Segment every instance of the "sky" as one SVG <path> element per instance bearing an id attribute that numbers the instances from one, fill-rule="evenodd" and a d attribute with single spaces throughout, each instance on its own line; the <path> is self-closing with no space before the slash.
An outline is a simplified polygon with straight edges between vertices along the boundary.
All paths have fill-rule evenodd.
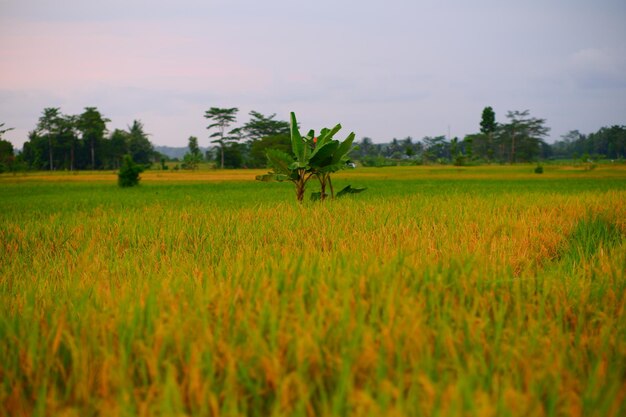
<path id="1" fill-rule="evenodd" d="M 353 130 L 359 138 L 367 136 L 376 142 L 441 135 L 462 136 L 478 131 L 482 108 L 492 106 L 498 122 L 506 122 L 506 111 L 530 109 L 530 116 L 545 119 L 553 142 L 572 129 L 588 134 L 608 125 L 626 124 L 626 0 L 465 0 L 315 0 L 104 0 L 0 0 L 0 122 L 14 129 L 3 136 L 20 149 L 45 107 L 60 107 L 64 114 L 80 114 L 86 106 L 96 106 L 110 121 L 107 129 L 126 128 L 136 119 L 142 121 L 154 145 L 186 146 L 189 135 L 198 136 L 201 147 L 210 145 L 204 112 L 212 107 L 239 107 L 238 126 L 248 121 L 251 109 L 286 121 L 290 111 L 295 111 L 304 131 L 342 123 L 345 135 Z"/>

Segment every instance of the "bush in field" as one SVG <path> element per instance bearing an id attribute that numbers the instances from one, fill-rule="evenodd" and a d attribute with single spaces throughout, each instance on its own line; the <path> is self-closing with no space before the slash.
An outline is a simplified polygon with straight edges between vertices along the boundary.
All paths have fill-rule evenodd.
<path id="1" fill-rule="evenodd" d="M 543 172 L 543 166 L 539 165 L 537 165 L 534 170 L 535 173 L 538 174 L 542 174 Z"/>
<path id="2" fill-rule="evenodd" d="M 125 155 L 123 161 L 122 165 L 118 174 L 118 185 L 121 187 L 130 187 L 138 185 L 140 179 L 139 174 L 144 171 L 143 167 L 135 163 L 130 155 Z"/>
<path id="3" fill-rule="evenodd" d="M 186 153 L 184 156 L 183 162 L 182 164 L 182 168 L 188 170 L 196 170 L 201 162 L 202 162 L 202 157 L 198 154 Z"/>

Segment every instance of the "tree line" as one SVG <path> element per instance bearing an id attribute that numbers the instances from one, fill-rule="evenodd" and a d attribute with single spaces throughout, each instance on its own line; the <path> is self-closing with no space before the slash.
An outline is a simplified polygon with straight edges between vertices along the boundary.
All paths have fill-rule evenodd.
<path id="1" fill-rule="evenodd" d="M 466 135 L 463 139 L 442 136 L 426 137 L 417 142 L 410 137 L 385 143 L 376 143 L 370 138 L 364 136 L 350 155 L 353 160 L 359 161 L 366 166 L 378 166 L 402 163 L 449 163 L 458 165 L 488 163 L 507 163 L 528 162 L 550 159 L 622 159 L 626 157 L 626 126 L 604 127 L 594 133 L 586 135 L 574 129 L 553 144 L 546 143 L 545 139 L 550 130 L 544 119 L 532 117 L 528 110 L 507 112 L 504 121 L 498 123 L 493 107 L 485 107 L 481 114 L 478 132 Z M 30 131 L 21 153 L 16 153 L 11 143 L 1 138 L 9 129 L 0 124 L 0 172 L 18 169 L 43 170 L 119 169 L 124 156 L 129 154 L 133 161 L 147 167 L 159 161 L 164 169 L 167 157 L 155 151 L 141 122 L 136 120 L 126 129 L 107 130 L 106 125 L 110 120 L 103 116 L 96 107 L 86 107 L 80 115 L 66 115 L 58 108 L 44 108 L 34 130 Z M 271 148 L 291 153 L 290 123 L 276 118 L 276 114 L 265 115 L 254 110 L 248 113 L 249 121 L 237 126 L 238 108 L 212 107 L 203 114 L 207 121 L 208 137 L 213 147 L 204 154 L 200 150 L 198 137 L 188 137 L 188 151 L 181 162 L 182 168 L 195 169 L 202 162 L 211 162 L 222 168 L 259 168 L 267 166 L 266 151 Z"/>
<path id="2" fill-rule="evenodd" d="M 36 127 L 30 132 L 21 152 L 15 156 L 12 147 L 4 146 L 6 151 L 2 153 L 6 166 L 10 162 L 28 170 L 81 170 L 118 169 L 124 155 L 131 155 L 134 161 L 143 165 L 150 165 L 157 156 L 142 123 L 136 119 L 126 130 L 116 129 L 107 135 L 106 125 L 110 120 L 104 117 L 96 107 L 88 107 L 79 115 L 64 115 L 59 108 L 45 108 L 38 120 Z"/>
<path id="3" fill-rule="evenodd" d="M 450 139 L 445 136 L 425 137 L 420 141 L 414 141 L 410 136 L 399 140 L 395 138 L 389 143 L 378 144 L 368 137 L 363 138 L 351 155 L 353 159 L 358 160 L 365 166 L 374 166 L 393 165 L 403 161 L 418 164 L 439 163 L 461 165 L 469 164 L 533 162 L 541 160 L 570 159 L 591 160 L 606 159 L 617 160 L 626 158 L 626 126 L 603 127 L 597 132 L 585 135 L 575 131 L 571 131 L 553 144 L 546 143 L 545 138 L 550 130 L 546 125 L 546 120 L 530 116 L 529 110 L 517 111 L 507 111 L 505 122 L 497 122 L 495 113 L 492 107 L 485 107 L 482 112 L 478 132 L 466 135 L 461 141 L 457 137 Z"/>

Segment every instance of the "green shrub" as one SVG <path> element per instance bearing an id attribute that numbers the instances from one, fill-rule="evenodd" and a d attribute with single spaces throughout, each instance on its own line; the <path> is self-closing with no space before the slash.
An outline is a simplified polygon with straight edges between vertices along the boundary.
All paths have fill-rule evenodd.
<path id="1" fill-rule="evenodd" d="M 118 174 L 118 185 L 121 187 L 130 187 L 138 185 L 140 179 L 139 175 L 144 169 L 143 167 L 135 163 L 130 155 L 125 155 L 123 161 L 122 165 Z"/>
<path id="2" fill-rule="evenodd" d="M 537 165 L 534 170 L 535 173 L 538 174 L 542 174 L 543 172 L 543 167 L 541 165 Z"/>

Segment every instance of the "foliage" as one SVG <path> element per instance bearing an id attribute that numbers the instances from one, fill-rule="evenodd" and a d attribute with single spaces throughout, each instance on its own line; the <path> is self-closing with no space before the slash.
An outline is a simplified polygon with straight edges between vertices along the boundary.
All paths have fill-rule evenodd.
<path id="1" fill-rule="evenodd" d="M 542 165 L 537 165 L 534 170 L 535 173 L 537 174 L 541 174 L 545 171 L 544 170 Z"/>
<path id="2" fill-rule="evenodd" d="M 467 161 L 467 157 L 461 153 L 459 153 L 455 156 L 454 161 L 454 165 L 457 166 L 465 166 Z"/>
<path id="3" fill-rule="evenodd" d="M 273 136 L 266 136 L 261 139 L 253 141 L 250 145 L 248 162 L 247 163 L 248 167 L 254 168 L 267 167 L 267 161 L 266 152 L 270 149 L 277 149 L 289 154 L 291 154 L 291 142 L 289 133 L 285 134 L 281 134 Z"/>
<path id="4" fill-rule="evenodd" d="M 494 136 L 498 126 L 496 119 L 495 113 L 492 107 L 489 106 L 484 108 L 482 113 L 480 125 L 480 132 L 484 140 L 483 144 L 484 148 L 484 155 L 488 161 L 493 160 L 495 151 Z"/>
<path id="5" fill-rule="evenodd" d="M 37 134 L 47 140 L 48 164 L 48 170 L 54 170 L 54 159 L 53 154 L 55 145 L 58 143 L 58 138 L 60 135 L 62 120 L 59 108 L 45 108 L 39 119 L 36 130 Z"/>
<path id="6" fill-rule="evenodd" d="M 131 153 L 136 162 L 144 164 L 150 164 L 152 160 L 158 160 L 158 156 L 143 129 L 143 125 L 136 120 L 128 131 L 115 129 L 108 138 L 104 136 L 108 119 L 104 118 L 96 108 L 88 107 L 80 116 L 62 114 L 59 108 L 45 108 L 40 118 L 35 129 L 29 133 L 28 140 L 25 144 L 21 155 L 24 162 L 29 169 L 39 170 L 44 169 L 62 169 L 66 170 L 91 169 L 119 169 L 123 155 Z"/>
<path id="7" fill-rule="evenodd" d="M 0 173 L 12 170 L 12 168 L 15 156 L 14 155 L 14 151 L 12 143 L 6 140 L 0 139 Z"/>
<path id="8" fill-rule="evenodd" d="M 133 161 L 140 164 L 148 166 L 152 163 L 152 159 L 154 155 L 154 148 L 148 138 L 148 134 L 144 132 L 144 125 L 138 120 L 134 120 L 128 131 L 128 149 Z"/>
<path id="9" fill-rule="evenodd" d="M 510 121 L 506 124 L 502 124 L 498 126 L 497 136 L 501 151 L 499 153 L 501 160 L 506 160 L 510 163 L 521 161 L 527 162 L 535 160 L 539 154 L 542 138 L 546 136 L 550 129 L 545 126 L 545 120 L 532 117 L 529 117 L 529 110 L 522 111 L 511 111 L 507 112 L 507 117 Z"/>
<path id="10" fill-rule="evenodd" d="M 488 135 L 495 132 L 497 127 L 495 113 L 492 107 L 488 106 L 483 109 L 480 125 L 480 132 L 483 134 Z"/>
<path id="11" fill-rule="evenodd" d="M 201 152 L 198 143 L 198 138 L 194 136 L 190 136 L 188 140 L 188 144 L 189 152 L 193 155 L 197 155 L 201 157 Z"/>
<path id="12" fill-rule="evenodd" d="M 5 123 L 0 123 L 0 173 L 12 170 L 15 157 L 14 153 L 14 149 L 12 143 L 1 138 L 7 132 L 13 130 L 13 128 L 4 128 Z"/>
<path id="13" fill-rule="evenodd" d="M 474 142 L 473 137 L 469 136 L 471 137 L 466 136 L 463 140 L 462 145 L 465 150 L 467 157 L 467 161 L 472 161 L 474 154 Z"/>
<path id="14" fill-rule="evenodd" d="M 83 112 L 76 120 L 75 125 L 77 130 L 81 132 L 82 140 L 89 145 L 91 160 L 91 169 L 96 169 L 96 148 L 101 146 L 106 130 L 106 123 L 111 121 L 108 119 L 103 117 L 96 107 L 86 107 Z"/>
<path id="15" fill-rule="evenodd" d="M 202 161 L 202 159 L 201 155 L 190 153 L 186 153 L 183 158 L 183 160 L 181 166 L 184 169 L 193 170 L 197 170 L 198 166 Z"/>
<path id="16" fill-rule="evenodd" d="M 131 155 L 124 155 L 123 162 L 118 173 L 118 185 L 121 187 L 131 187 L 135 186 L 139 184 L 140 178 L 139 174 L 144 170 L 142 166 L 134 162 Z"/>
<path id="17" fill-rule="evenodd" d="M 581 155 L 585 153 L 592 155 L 596 155 L 598 160 L 602 157 L 613 160 L 626 158 L 626 126 L 613 125 L 615 126 L 603 127 L 596 132 L 586 135 L 581 133 L 577 130 L 573 130 L 562 136 L 562 140 L 555 142 L 552 146 L 552 150 L 555 157 L 560 158 L 571 158 L 576 159 L 573 155 Z"/>
<path id="18" fill-rule="evenodd" d="M 105 161 L 104 166 L 115 169 L 119 167 L 123 158 L 130 150 L 130 137 L 129 132 L 119 129 L 115 129 L 111 134 L 109 140 L 105 141 L 103 148 L 105 152 L 103 159 Z"/>
<path id="19" fill-rule="evenodd" d="M 320 199 L 323 200 L 327 197 L 326 186 L 330 187 L 330 197 L 335 197 L 330 175 L 335 172 L 347 168 L 350 161 L 349 156 L 355 135 L 352 131 L 343 142 L 333 139 L 334 135 L 342 128 L 339 123 L 333 129 L 322 128 L 318 138 L 312 129 L 306 136 L 302 136 L 299 131 L 295 113 L 291 112 L 291 146 L 294 157 L 278 149 L 271 149 L 267 151 L 268 165 L 274 170 L 267 175 L 257 176 L 257 180 L 266 181 L 276 180 L 281 181 L 287 180 L 294 183 L 297 199 L 300 203 L 304 197 L 306 185 L 310 178 L 315 176 L 320 184 Z"/>
<path id="20" fill-rule="evenodd" d="M 510 111 L 506 113 L 510 123 L 497 123 L 492 107 L 486 107 L 483 111 L 480 127 L 480 133 L 467 134 L 460 145 L 468 161 L 485 161 L 489 163 L 496 160 L 502 163 L 528 162 L 536 160 L 541 157 L 547 157 L 550 153 L 550 146 L 542 140 L 550 130 L 545 125 L 545 120 L 528 116 L 530 111 Z"/>
<path id="21" fill-rule="evenodd" d="M 244 163 L 244 158 L 243 153 L 244 145 L 236 142 L 228 143 L 224 148 L 224 168 L 228 168 L 233 169 L 242 167 Z"/>
<path id="22" fill-rule="evenodd" d="M 597 132 L 584 134 L 574 129 L 552 145 L 545 142 L 544 138 L 549 129 L 544 125 L 546 120 L 530 117 L 528 110 L 507 112 L 508 123 L 496 123 L 494 108 L 485 107 L 482 113 L 479 132 L 466 135 L 463 140 L 453 143 L 444 136 L 425 137 L 415 141 L 410 137 L 399 139 L 393 138 L 389 143 L 377 143 L 365 136 L 349 153 L 350 158 L 364 166 L 378 166 L 415 165 L 432 163 L 476 165 L 496 161 L 502 163 L 529 162 L 548 159 L 578 159 L 579 155 L 587 154 L 591 160 L 609 159 L 618 162 L 626 159 L 626 126 L 601 127 Z M 40 170 L 119 169 L 124 154 L 131 153 L 136 161 L 147 165 L 154 161 L 158 162 L 162 155 L 155 151 L 140 123 L 136 121 L 126 130 L 116 129 L 105 137 L 107 120 L 96 107 L 86 107 L 80 115 L 63 114 L 59 108 L 45 108 L 36 126 L 30 133 L 19 156 L 19 165 L 25 169 Z M 219 124 L 215 119 L 209 127 L 217 147 L 206 150 L 206 161 L 217 159 L 218 166 L 234 168 L 252 168 L 265 167 L 267 163 L 266 150 L 272 148 L 292 153 L 288 122 L 277 120 L 275 114 L 266 116 L 256 111 L 249 112 L 250 120 L 241 127 L 231 128 L 238 109 L 212 108 L 204 114 L 206 118 L 226 116 L 227 125 Z M 188 158 L 186 166 L 197 166 L 198 158 Z M 5 125 L 0 123 L 0 135 L 12 129 L 1 129 Z M 175 157 L 184 159 L 185 149 Z"/>
<path id="23" fill-rule="evenodd" d="M 427 161 L 448 160 L 451 158 L 451 153 L 450 142 L 447 141 L 445 136 L 438 136 L 436 137 L 426 137 L 423 139 L 425 151 L 424 152 L 424 157 Z"/>

